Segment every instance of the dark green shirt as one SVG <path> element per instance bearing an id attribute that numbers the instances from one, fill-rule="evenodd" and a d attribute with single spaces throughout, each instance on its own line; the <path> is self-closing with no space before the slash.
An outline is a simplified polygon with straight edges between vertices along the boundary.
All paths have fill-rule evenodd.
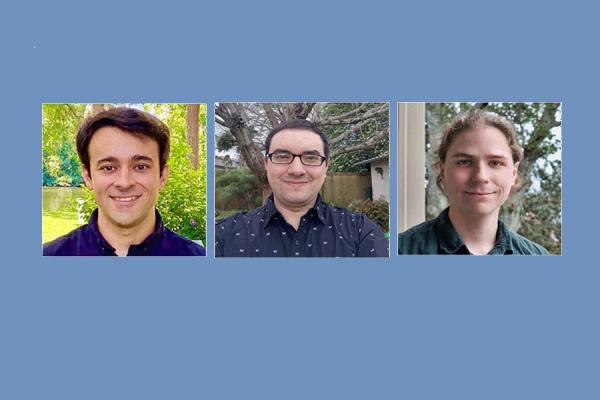
<path id="1" fill-rule="evenodd" d="M 428 254 L 451 255 L 467 255 L 471 254 L 451 223 L 447 207 L 438 217 L 411 228 L 399 235 L 398 244 L 399 254 Z M 510 230 L 502 221 L 498 221 L 498 227 L 495 246 L 487 255 L 549 255 L 548 251 L 543 247 Z"/>

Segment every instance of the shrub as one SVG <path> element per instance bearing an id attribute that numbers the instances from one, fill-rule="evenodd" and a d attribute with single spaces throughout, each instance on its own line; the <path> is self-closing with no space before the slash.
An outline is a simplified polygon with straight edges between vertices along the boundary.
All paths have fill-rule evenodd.
<path id="1" fill-rule="evenodd" d="M 226 206 L 236 208 L 245 207 L 247 211 L 261 205 L 262 198 L 262 187 L 257 178 L 253 175 L 249 169 L 245 168 L 237 168 L 227 171 L 218 171 L 215 180 L 215 186 L 217 190 L 217 200 Z"/>
<path id="2" fill-rule="evenodd" d="M 384 200 L 379 200 L 373 201 L 369 199 L 364 200 L 358 200 L 349 204 L 348 208 L 353 211 L 361 212 L 367 215 L 369 219 L 379 225 L 385 232 L 389 232 L 389 203 Z"/>

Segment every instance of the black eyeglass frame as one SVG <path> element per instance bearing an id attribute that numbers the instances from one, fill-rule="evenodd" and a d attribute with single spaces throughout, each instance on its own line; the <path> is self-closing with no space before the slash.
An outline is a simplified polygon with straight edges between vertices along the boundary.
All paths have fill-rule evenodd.
<path id="1" fill-rule="evenodd" d="M 279 165 L 288 165 L 292 164 L 296 157 L 298 157 L 303 165 L 308 166 L 321 166 L 327 159 L 326 157 L 319 155 L 321 154 L 307 153 L 297 154 L 291 153 L 286 151 L 285 154 L 288 154 L 292 156 L 292 159 L 288 162 L 276 162 L 272 160 L 273 155 L 277 153 L 277 152 L 278 151 L 270 153 L 265 156 L 268 157 L 272 163 Z M 307 164 L 303 161 L 302 156 L 306 156 L 316 156 L 321 158 L 321 162 L 318 164 Z"/>

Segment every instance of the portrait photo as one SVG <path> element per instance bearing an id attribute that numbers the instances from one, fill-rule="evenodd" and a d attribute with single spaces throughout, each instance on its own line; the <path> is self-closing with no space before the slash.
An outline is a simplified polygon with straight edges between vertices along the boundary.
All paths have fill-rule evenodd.
<path id="1" fill-rule="evenodd" d="M 216 139 L 215 172 L 215 251 L 217 257 L 389 257 L 389 103 L 222 103 L 215 104 L 215 133 Z"/>
<path id="2" fill-rule="evenodd" d="M 47 256 L 157 256 L 204 256 L 206 239 L 206 104 L 91 104 L 42 104 L 42 232 L 43 254 Z"/>
<path id="3" fill-rule="evenodd" d="M 470 102 L 450 102 L 446 103 L 398 103 L 398 254 L 481 255 L 560 255 L 562 236 L 562 146 L 561 126 L 562 112 L 560 103 Z"/>

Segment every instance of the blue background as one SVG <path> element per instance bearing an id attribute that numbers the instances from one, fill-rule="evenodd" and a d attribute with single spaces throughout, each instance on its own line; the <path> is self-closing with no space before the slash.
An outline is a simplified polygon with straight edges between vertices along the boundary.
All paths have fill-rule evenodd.
<path id="1" fill-rule="evenodd" d="M 0 399 L 401 399 L 595 399 L 600 398 L 599 309 L 598 268 L 593 266 L 597 244 L 598 72 L 598 10 L 574 0 L 561 5 L 507 1 L 486 5 L 473 1 L 393 5 L 377 1 L 332 6 L 322 2 L 268 2 L 188 4 L 170 1 L 155 6 L 105 2 L 5 5 L 0 21 L 3 52 L 0 74 L 4 169 L 1 202 L 3 219 L 0 277 Z M 41 258 L 41 102 L 212 102 L 219 101 L 353 101 L 392 101 L 392 133 L 395 141 L 396 101 L 563 101 L 563 257 L 454 258 L 393 256 L 388 260 L 267 260 L 46 258 Z M 213 133 L 213 112 L 209 105 L 208 135 Z M 209 201 L 209 222 L 215 206 Z M 209 135 L 209 155 L 215 150 Z M 397 191 L 393 173 L 391 193 Z"/>

